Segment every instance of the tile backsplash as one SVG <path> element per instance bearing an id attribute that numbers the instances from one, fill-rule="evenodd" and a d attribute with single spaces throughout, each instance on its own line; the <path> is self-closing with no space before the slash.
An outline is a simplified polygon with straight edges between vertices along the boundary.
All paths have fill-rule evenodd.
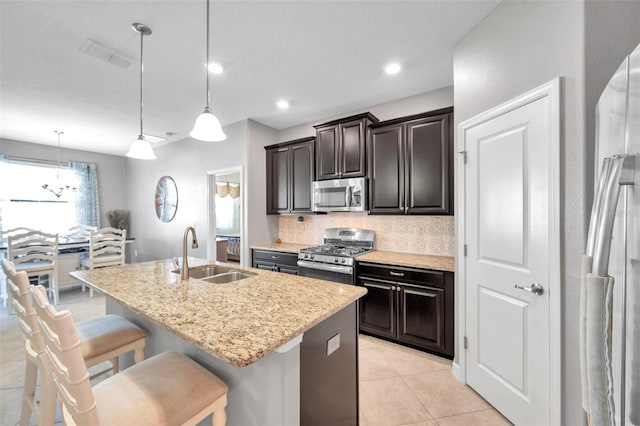
<path id="1" fill-rule="evenodd" d="M 449 256 L 455 256 L 455 229 L 453 216 L 401 216 L 369 215 L 365 213 L 336 213 L 321 215 L 311 215 L 303 216 L 304 222 L 297 222 L 297 216 L 283 215 L 279 216 L 279 237 L 282 242 L 315 245 L 321 244 L 325 228 L 338 227 L 354 227 L 374 230 L 377 250 L 424 254 L 428 255 Z"/>

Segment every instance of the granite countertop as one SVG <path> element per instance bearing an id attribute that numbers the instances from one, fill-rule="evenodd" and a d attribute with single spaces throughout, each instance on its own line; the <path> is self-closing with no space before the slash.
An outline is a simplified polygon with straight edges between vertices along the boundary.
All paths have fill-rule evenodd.
<path id="1" fill-rule="evenodd" d="M 313 244 L 305 244 L 283 243 L 267 243 L 263 244 L 253 245 L 250 248 L 255 249 L 269 250 L 292 253 L 298 254 L 301 249 L 306 248 L 313 246 Z"/>
<path id="2" fill-rule="evenodd" d="M 367 293 L 364 288 L 251 268 L 232 267 L 258 275 L 227 284 L 214 284 L 193 278 L 181 283 L 179 274 L 171 272 L 174 268 L 170 259 L 100 269 L 71 272 L 72 276 L 100 290 L 120 304 L 219 359 L 235 367 L 250 365 L 355 301 Z M 189 258 L 190 267 L 213 262 Z"/>
<path id="3" fill-rule="evenodd" d="M 453 272 L 455 272 L 455 257 L 436 256 L 407 253 L 380 251 L 375 250 L 371 252 L 361 255 L 355 259 L 359 262 L 365 262 L 412 267 Z"/>

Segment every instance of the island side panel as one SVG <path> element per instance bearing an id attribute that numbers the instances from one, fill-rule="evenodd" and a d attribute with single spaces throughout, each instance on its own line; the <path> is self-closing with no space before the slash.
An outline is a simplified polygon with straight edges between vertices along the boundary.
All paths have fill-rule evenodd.
<path id="1" fill-rule="evenodd" d="M 300 345 L 295 346 L 286 353 L 273 352 L 255 363 L 243 368 L 234 367 L 217 359 L 182 339 L 125 308 L 110 297 L 106 297 L 106 312 L 123 316 L 142 328 L 147 334 L 145 353 L 146 358 L 165 351 L 173 351 L 185 354 L 212 372 L 228 385 L 227 426 L 264 426 L 299 425 L 300 413 Z M 125 368 L 133 364 L 132 354 L 120 357 L 120 368 Z M 199 425 L 211 425 L 211 416 L 202 421 Z"/>
<path id="2" fill-rule="evenodd" d="M 301 386 L 300 397 L 301 425 L 357 425 L 359 412 L 358 405 L 358 315 L 357 302 L 354 302 L 306 332 L 300 347 L 301 370 L 300 375 Z"/>

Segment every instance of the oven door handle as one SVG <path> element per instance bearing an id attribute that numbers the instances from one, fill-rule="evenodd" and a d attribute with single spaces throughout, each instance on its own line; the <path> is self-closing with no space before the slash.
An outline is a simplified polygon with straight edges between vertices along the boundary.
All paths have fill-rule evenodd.
<path id="1" fill-rule="evenodd" d="M 305 268 L 320 270 L 345 274 L 353 275 L 353 268 L 349 266 L 336 265 L 305 261 L 303 260 L 298 260 L 297 264 L 299 268 L 300 267 L 307 267 Z"/>

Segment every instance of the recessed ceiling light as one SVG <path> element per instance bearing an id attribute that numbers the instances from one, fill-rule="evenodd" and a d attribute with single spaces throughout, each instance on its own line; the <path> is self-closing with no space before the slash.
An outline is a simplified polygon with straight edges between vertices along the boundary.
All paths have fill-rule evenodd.
<path id="1" fill-rule="evenodd" d="M 388 74 L 393 75 L 398 73 L 401 69 L 401 68 L 400 64 L 396 63 L 391 63 L 385 66 L 385 72 Z"/>
<path id="2" fill-rule="evenodd" d="M 288 101 L 284 100 L 278 100 L 276 104 L 278 108 L 283 109 L 288 109 L 289 107 L 290 106 Z"/>
<path id="3" fill-rule="evenodd" d="M 214 74 L 221 74 L 224 70 L 224 69 L 221 64 L 215 63 L 210 63 L 208 66 L 209 73 L 210 72 Z"/>

